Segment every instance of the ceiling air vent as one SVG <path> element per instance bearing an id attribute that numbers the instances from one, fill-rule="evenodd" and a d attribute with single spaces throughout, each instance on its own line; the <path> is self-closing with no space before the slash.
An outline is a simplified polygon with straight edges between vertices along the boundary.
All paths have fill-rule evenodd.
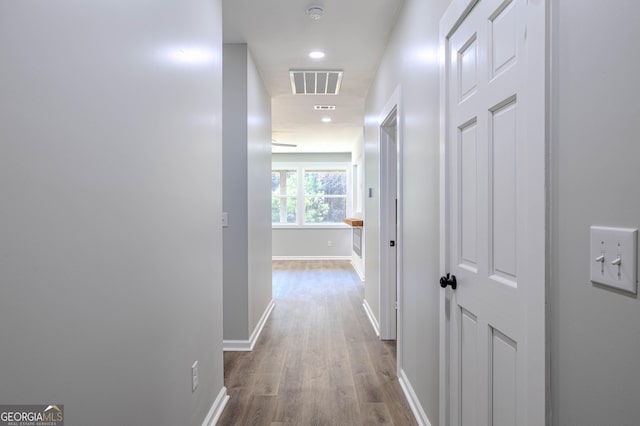
<path id="1" fill-rule="evenodd" d="M 339 93 L 343 72 L 338 70 L 330 71 L 291 70 L 290 71 L 290 76 L 292 91 L 293 95 L 336 95 Z"/>

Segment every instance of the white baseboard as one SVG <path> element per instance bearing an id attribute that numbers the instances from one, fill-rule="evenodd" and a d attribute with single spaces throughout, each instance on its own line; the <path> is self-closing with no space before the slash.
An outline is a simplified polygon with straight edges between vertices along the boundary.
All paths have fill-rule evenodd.
<path id="1" fill-rule="evenodd" d="M 272 260 L 351 260 L 351 256 L 272 256 Z"/>
<path id="2" fill-rule="evenodd" d="M 367 300 L 365 299 L 363 303 L 363 306 L 366 313 L 372 325 L 375 332 L 378 337 L 380 336 L 380 330 L 378 321 L 375 318 L 375 314 L 374 316 L 373 312 L 368 304 Z"/>
<path id="3" fill-rule="evenodd" d="M 219 393 L 217 397 L 204 420 L 202 426 L 215 426 L 221 415 L 229 399 L 229 395 L 227 395 L 227 388 L 223 387 Z"/>
<path id="4" fill-rule="evenodd" d="M 365 282 L 365 279 L 364 272 L 359 269 L 356 263 L 352 260 L 351 263 L 352 266 L 354 270 L 355 270 L 359 277 L 362 282 Z"/>
<path id="5" fill-rule="evenodd" d="M 275 305 L 274 301 L 272 299 L 268 305 L 250 337 L 248 340 L 223 340 L 223 351 L 252 351 L 258 339 L 263 328 Z"/>
<path id="6" fill-rule="evenodd" d="M 398 375 L 399 382 L 403 392 L 408 402 L 414 416 L 419 425 L 424 426 L 432 426 L 414 391 L 403 369 L 401 369 Z"/>

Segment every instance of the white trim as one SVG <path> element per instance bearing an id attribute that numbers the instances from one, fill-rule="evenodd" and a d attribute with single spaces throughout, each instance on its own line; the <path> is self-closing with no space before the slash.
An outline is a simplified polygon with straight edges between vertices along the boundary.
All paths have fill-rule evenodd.
<path id="1" fill-rule="evenodd" d="M 419 425 L 424 426 L 432 426 L 419 400 L 404 371 L 405 370 L 400 370 L 400 372 L 398 375 L 398 381 L 411 409 L 414 416 Z"/>
<path id="2" fill-rule="evenodd" d="M 396 354 L 396 367 L 398 372 L 403 370 L 403 362 L 404 324 L 403 320 L 404 314 L 404 235 L 404 114 L 404 107 L 402 103 L 402 95 L 401 86 L 398 87 L 394 93 L 396 103 L 397 139 L 397 165 L 396 169 L 397 177 L 397 189 L 396 193 L 397 199 L 397 211 L 396 215 L 397 225 L 397 229 L 396 244 L 397 248 L 396 269 Z"/>
<path id="3" fill-rule="evenodd" d="M 351 260 L 351 256 L 272 256 L 272 260 Z"/>
<path id="4" fill-rule="evenodd" d="M 223 351 L 228 352 L 248 352 L 252 351 L 253 347 L 250 340 L 223 340 Z"/>
<path id="5" fill-rule="evenodd" d="M 349 228 L 349 226 L 340 222 L 324 224 L 305 223 L 305 205 L 304 200 L 307 196 L 304 187 L 304 175 L 307 170 L 331 170 L 344 171 L 346 175 L 346 190 L 344 195 L 327 196 L 333 198 L 345 198 L 345 203 L 347 217 L 350 217 L 352 210 L 352 196 L 351 192 L 352 182 L 352 165 L 351 161 L 334 161 L 312 162 L 305 161 L 283 162 L 272 160 L 271 171 L 296 171 L 298 179 L 298 183 L 295 195 L 279 196 L 287 198 L 296 198 L 296 223 L 291 224 L 287 223 L 272 223 L 272 229 L 318 229 Z"/>
<path id="6" fill-rule="evenodd" d="M 397 340 L 397 347 L 401 349 L 400 333 L 400 318 L 403 269 L 402 257 L 403 251 L 402 217 L 403 213 L 402 175 L 403 165 L 403 121 L 401 99 L 401 87 L 398 85 L 385 104 L 378 118 L 380 159 L 379 168 L 379 190 L 380 194 L 379 211 L 380 230 L 379 235 L 379 280 L 380 320 L 380 335 L 381 339 Z M 389 138 L 383 134 L 383 128 L 389 127 L 389 121 L 392 117 L 395 125 L 395 153 L 395 165 L 390 168 L 388 162 L 390 145 Z M 388 246 L 391 239 L 396 240 L 396 245 L 393 249 Z M 389 188 L 389 180 L 395 181 L 395 188 Z M 389 172 L 394 172 L 396 176 L 390 177 Z M 389 197 L 395 193 L 395 199 Z M 389 221 L 395 215 L 395 221 Z M 397 205 L 392 207 L 397 200 Z"/>
<path id="7" fill-rule="evenodd" d="M 223 386 L 215 400 L 212 405 L 209 411 L 202 424 L 202 426 L 215 426 L 221 415 L 230 397 L 227 394 L 227 388 Z"/>
<path id="8" fill-rule="evenodd" d="M 365 279 L 364 272 L 359 269 L 356 263 L 352 260 L 351 259 L 351 264 L 353 268 L 356 272 L 362 282 L 365 282 Z"/>
<path id="9" fill-rule="evenodd" d="M 272 311 L 275 305 L 274 301 L 272 299 L 268 305 L 250 337 L 249 340 L 223 340 L 223 351 L 252 351 L 260 335 L 262 330 Z"/>
<path id="10" fill-rule="evenodd" d="M 371 323 L 375 333 L 379 338 L 380 334 L 379 324 L 375 317 L 375 316 L 366 299 L 364 299 L 363 303 L 363 307 Z"/>
<path id="11" fill-rule="evenodd" d="M 529 329 L 526 345 L 530 348 L 528 357 L 536 360 L 540 369 L 535 372 L 529 369 L 527 378 L 531 391 L 527 397 L 528 403 L 526 419 L 529 424 L 542 424 L 551 417 L 551 405 L 546 403 L 550 395 L 547 391 L 550 378 L 549 354 L 546 349 L 549 342 L 546 311 L 547 303 L 546 289 L 549 264 L 547 254 L 547 240 L 549 236 L 547 225 L 547 216 L 549 212 L 547 201 L 548 190 L 547 159 L 548 150 L 547 131 L 547 80 L 548 76 L 547 33 L 547 2 L 527 2 L 527 31 L 528 43 L 526 61 L 527 84 L 524 90 L 529 98 L 529 109 L 527 115 L 527 136 L 534 141 L 544 141 L 544 143 L 526 144 L 527 156 L 532 159 L 529 163 L 529 188 L 532 198 L 529 205 L 533 207 L 528 220 L 526 231 L 530 240 L 529 248 L 533 258 L 528 264 L 533 283 L 542 283 L 542 285 L 527 285 L 527 300 L 537 309 L 529 308 L 527 322 L 535 324 L 544 324 L 539 334 Z M 544 369 L 545 374 L 539 374 Z"/>

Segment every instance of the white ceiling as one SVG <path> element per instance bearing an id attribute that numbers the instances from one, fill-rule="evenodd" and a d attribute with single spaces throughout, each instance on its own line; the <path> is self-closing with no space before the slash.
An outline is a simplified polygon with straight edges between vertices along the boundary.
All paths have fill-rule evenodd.
<path id="1" fill-rule="evenodd" d="M 272 99 L 272 123 L 273 139 L 279 143 L 296 144 L 297 148 L 274 148 L 274 152 L 350 152 L 353 146 L 361 137 L 364 120 L 364 101 L 400 7 L 405 0 L 322 0 L 318 1 L 282 0 L 223 0 L 223 30 L 225 43 L 247 43 Z M 291 95 L 289 69 L 337 69 L 345 71 L 339 95 Z M 314 21 L 305 13 L 308 8 L 318 5 L 324 8 L 323 19 Z M 310 59 L 307 54 L 313 50 L 323 50 L 326 54 L 325 59 Z M 336 105 L 336 111 L 316 111 L 312 108 L 317 104 Z M 332 123 L 321 123 L 321 117 L 332 117 Z"/>

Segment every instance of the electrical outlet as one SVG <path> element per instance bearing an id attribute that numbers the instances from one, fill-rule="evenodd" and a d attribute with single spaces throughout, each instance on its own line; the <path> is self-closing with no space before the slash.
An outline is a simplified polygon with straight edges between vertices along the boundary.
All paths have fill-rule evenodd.
<path id="1" fill-rule="evenodd" d="M 327 243 L 328 248 L 329 247 L 332 247 L 332 242 L 330 239 Z"/>
<path id="2" fill-rule="evenodd" d="M 196 361 L 192 366 L 192 392 L 195 392 L 198 386 L 198 361 Z"/>

